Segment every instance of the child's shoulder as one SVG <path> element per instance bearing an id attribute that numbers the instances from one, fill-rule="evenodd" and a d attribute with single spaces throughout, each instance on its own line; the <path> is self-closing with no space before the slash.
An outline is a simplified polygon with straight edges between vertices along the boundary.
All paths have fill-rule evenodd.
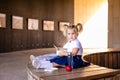
<path id="1" fill-rule="evenodd" d="M 73 42 L 79 43 L 81 42 L 77 39 L 76 38 Z"/>
<path id="2" fill-rule="evenodd" d="M 75 44 L 81 44 L 81 42 L 77 39 L 76 39 L 72 42 Z"/>

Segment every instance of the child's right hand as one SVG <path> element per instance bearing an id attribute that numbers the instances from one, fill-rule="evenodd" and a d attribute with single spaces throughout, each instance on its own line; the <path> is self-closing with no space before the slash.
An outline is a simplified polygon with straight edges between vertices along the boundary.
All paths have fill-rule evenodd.
<path id="1" fill-rule="evenodd" d="M 60 50 L 60 48 L 58 47 L 54 48 L 57 50 Z"/>
<path id="2" fill-rule="evenodd" d="M 60 56 L 62 57 L 63 56 L 68 56 L 68 53 L 66 52 L 61 52 L 57 55 Z"/>
<path id="3" fill-rule="evenodd" d="M 58 55 L 67 51 L 63 49 L 59 49 L 57 50 L 56 51 L 57 56 Z"/>

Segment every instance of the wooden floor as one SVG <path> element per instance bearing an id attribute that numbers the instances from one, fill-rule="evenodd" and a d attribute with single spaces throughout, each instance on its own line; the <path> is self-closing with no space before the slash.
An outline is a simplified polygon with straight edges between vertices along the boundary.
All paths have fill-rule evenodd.
<path id="1" fill-rule="evenodd" d="M 33 49 L 29 50 L 17 51 L 12 52 L 0 53 L 0 80 L 28 80 L 27 77 L 27 72 L 26 67 L 28 63 L 30 60 L 30 56 L 31 54 L 34 55 L 38 56 L 39 55 L 47 53 L 55 53 L 55 49 L 51 48 L 41 48 L 43 49 L 39 48 L 41 49 Z"/>

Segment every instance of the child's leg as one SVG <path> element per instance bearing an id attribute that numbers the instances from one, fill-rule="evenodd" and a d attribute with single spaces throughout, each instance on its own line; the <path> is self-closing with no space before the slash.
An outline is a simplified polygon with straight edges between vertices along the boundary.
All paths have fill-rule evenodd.
<path id="1" fill-rule="evenodd" d="M 48 69 L 53 68 L 52 62 L 51 64 L 50 61 L 41 60 L 41 64 L 40 68 L 44 68 Z"/>
<path id="2" fill-rule="evenodd" d="M 36 60 L 33 61 L 35 61 L 33 65 L 34 65 L 34 67 L 38 69 L 38 68 L 42 68 L 46 70 L 44 71 L 53 71 L 58 69 L 59 68 L 54 68 L 53 65 L 50 61 L 43 60 L 39 60 L 39 62 L 36 58 Z M 38 63 L 37 64 L 37 62 L 38 62 Z"/>
<path id="3" fill-rule="evenodd" d="M 32 63 L 32 65 L 33 67 L 38 69 L 39 67 L 40 69 L 40 65 L 41 65 L 38 59 L 38 58 L 33 55 L 30 55 L 30 59 Z"/>
<path id="4" fill-rule="evenodd" d="M 31 54 L 30 59 L 32 63 L 32 65 L 33 67 L 38 69 L 39 68 L 52 69 L 53 67 L 53 65 L 50 61 L 42 60 L 38 57 L 36 57 L 32 55 Z"/>
<path id="5" fill-rule="evenodd" d="M 60 65 L 54 62 L 52 62 L 53 66 L 56 67 L 65 67 L 65 65 Z"/>
<path id="6" fill-rule="evenodd" d="M 59 56 L 57 57 L 50 60 L 50 61 L 53 65 L 55 67 L 65 67 L 68 61 L 66 56 L 60 57 Z"/>

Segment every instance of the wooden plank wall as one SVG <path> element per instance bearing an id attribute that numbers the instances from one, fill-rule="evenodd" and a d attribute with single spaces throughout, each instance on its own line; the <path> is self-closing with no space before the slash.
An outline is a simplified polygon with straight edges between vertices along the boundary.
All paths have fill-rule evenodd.
<path id="1" fill-rule="evenodd" d="M 108 47 L 111 48 L 119 48 L 120 46 L 120 0 L 108 0 L 108 4 L 109 2 L 108 7 L 109 7 L 108 10 L 109 8 L 108 13 Z"/>
<path id="2" fill-rule="evenodd" d="M 120 0 L 107 0 L 108 2 L 108 48 L 120 48 Z M 104 0 L 75 0 L 74 17 L 75 15 L 74 22 L 75 23 L 76 23 L 80 22 L 84 25 L 95 12 L 97 10 L 98 10 L 100 5 L 106 1 Z M 88 25 L 91 27 L 93 26 Z M 92 5 L 92 6 L 90 5 L 91 3 Z"/>
<path id="3" fill-rule="evenodd" d="M 74 0 L 74 23 L 76 24 L 80 22 L 84 25 L 86 23 L 87 23 L 90 18 L 93 17 L 93 16 L 97 11 L 98 10 L 101 8 L 101 4 L 102 5 L 107 1 L 105 0 Z"/>
<path id="4" fill-rule="evenodd" d="M 13 0 L 0 0 L 0 13 L 6 14 L 6 28 L 0 28 L 0 52 L 7 52 L 19 50 L 33 49 L 38 48 L 46 48 L 53 47 L 53 44 L 55 44 L 58 46 L 63 46 L 63 44 L 65 41 L 65 40 L 61 31 L 59 31 L 59 25 L 58 25 L 60 21 L 66 21 L 72 23 L 73 23 L 74 19 L 74 1 L 72 0 L 17 0 L 19 1 Z M 23 29 L 12 29 L 12 17 L 13 15 L 23 17 Z M 37 30 L 28 30 L 28 18 L 37 19 L 39 20 L 39 29 Z M 43 24 L 43 20 L 50 20 L 54 21 L 54 31 L 44 31 L 42 30 Z"/>

